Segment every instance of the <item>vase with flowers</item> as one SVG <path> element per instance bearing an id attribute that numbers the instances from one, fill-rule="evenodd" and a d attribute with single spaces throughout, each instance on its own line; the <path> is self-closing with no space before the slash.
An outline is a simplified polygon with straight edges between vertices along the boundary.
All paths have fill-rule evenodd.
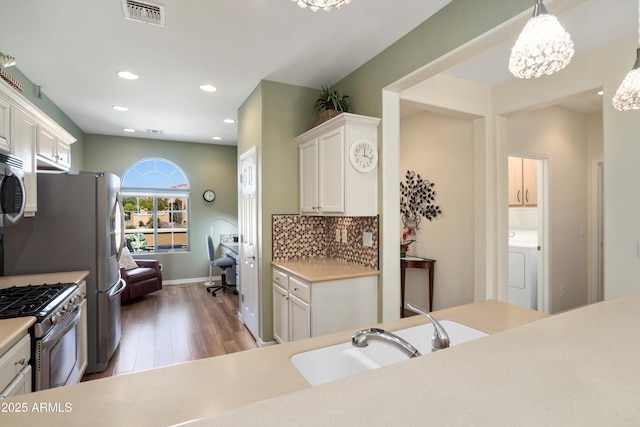
<path id="1" fill-rule="evenodd" d="M 413 229 L 412 227 L 408 227 L 408 229 L 402 233 L 402 237 L 400 247 L 400 256 L 402 257 L 406 256 L 406 254 L 409 249 L 410 245 L 416 241 L 415 239 L 411 239 L 410 236 L 415 233 L 413 233 Z"/>

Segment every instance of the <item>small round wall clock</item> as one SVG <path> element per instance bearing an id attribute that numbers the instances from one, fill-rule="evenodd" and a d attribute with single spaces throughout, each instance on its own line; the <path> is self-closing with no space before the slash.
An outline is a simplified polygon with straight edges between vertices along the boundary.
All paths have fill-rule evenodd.
<path id="1" fill-rule="evenodd" d="M 214 201 L 216 196 L 214 191 L 210 189 L 208 189 L 204 191 L 203 195 L 203 199 L 207 202 L 212 202 Z"/>
<path id="2" fill-rule="evenodd" d="M 378 160 L 378 155 L 377 148 L 371 141 L 364 139 L 357 140 L 351 145 L 349 153 L 349 158 L 352 165 L 357 171 L 364 173 L 370 172 L 376 167 Z"/>

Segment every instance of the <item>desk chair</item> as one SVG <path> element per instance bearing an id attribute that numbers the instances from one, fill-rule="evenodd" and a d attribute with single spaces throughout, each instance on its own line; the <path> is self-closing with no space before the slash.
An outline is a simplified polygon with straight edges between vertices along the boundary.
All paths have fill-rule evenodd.
<path id="1" fill-rule="evenodd" d="M 207 247 L 210 274 L 209 281 L 207 285 L 207 291 L 212 293 L 215 298 L 217 290 L 231 290 L 234 294 L 238 294 L 235 285 L 228 284 L 226 280 L 226 271 L 228 268 L 235 267 L 235 260 L 228 256 L 221 257 L 216 259 L 214 247 L 211 235 L 206 235 Z M 222 276 L 221 284 L 216 286 L 213 281 L 212 270 L 213 267 L 219 267 L 221 270 L 221 278 Z"/>

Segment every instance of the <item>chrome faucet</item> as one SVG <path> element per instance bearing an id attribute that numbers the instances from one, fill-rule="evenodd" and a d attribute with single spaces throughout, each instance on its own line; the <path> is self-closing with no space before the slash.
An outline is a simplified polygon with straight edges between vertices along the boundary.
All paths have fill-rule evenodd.
<path id="1" fill-rule="evenodd" d="M 438 321 L 433 318 L 430 314 L 414 306 L 409 303 L 406 304 L 410 309 L 419 313 L 427 317 L 434 326 L 434 332 L 431 340 L 432 346 L 432 352 L 434 352 L 449 347 L 450 341 L 448 335 L 446 331 Z"/>
<path id="2" fill-rule="evenodd" d="M 371 328 L 358 331 L 352 337 L 352 345 L 356 347 L 367 347 L 369 339 L 379 339 L 390 343 L 396 346 L 404 352 L 411 358 L 416 357 L 421 355 L 418 349 L 402 338 L 390 332 L 377 328 Z"/>

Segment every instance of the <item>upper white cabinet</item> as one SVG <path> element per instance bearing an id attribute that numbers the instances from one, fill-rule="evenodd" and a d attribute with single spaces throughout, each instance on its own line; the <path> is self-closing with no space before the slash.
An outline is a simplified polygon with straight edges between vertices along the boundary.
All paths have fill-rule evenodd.
<path id="1" fill-rule="evenodd" d="M 377 150 L 377 129 L 380 119 L 347 113 L 343 113 L 297 137 L 299 148 L 300 172 L 300 210 L 301 214 L 322 215 L 371 216 L 378 214 L 377 192 L 377 182 L 378 176 L 377 163 L 374 163 L 368 168 L 363 168 L 357 157 L 363 155 L 356 147 L 365 147 L 369 150 Z M 377 162 L 377 152 L 368 151 L 364 154 L 367 161 L 374 155 Z"/>
<path id="2" fill-rule="evenodd" d="M 25 187 L 26 195 L 25 216 L 33 216 L 37 210 L 37 181 L 36 168 L 35 149 L 37 125 L 35 119 L 24 111 L 16 108 L 12 108 L 11 115 L 11 140 L 12 154 L 23 160 L 24 183 Z"/>
<path id="3" fill-rule="evenodd" d="M 70 143 L 56 134 L 55 132 L 43 125 L 39 125 L 37 136 L 36 151 L 39 168 L 49 169 L 48 168 L 68 171 L 71 163 L 71 154 Z"/>
<path id="4" fill-rule="evenodd" d="M 37 210 L 37 178 L 36 174 L 38 170 L 46 170 L 69 171 L 71 160 L 71 145 L 76 139 L 49 117 L 0 78 L 0 150 L 15 155 L 24 161 L 24 180 L 27 196 L 25 211 L 25 216 L 33 216 Z"/>
<path id="5" fill-rule="evenodd" d="M 9 101 L 0 96 L 0 150 L 1 150 L 7 153 L 11 153 L 10 134 L 10 106 Z"/>

